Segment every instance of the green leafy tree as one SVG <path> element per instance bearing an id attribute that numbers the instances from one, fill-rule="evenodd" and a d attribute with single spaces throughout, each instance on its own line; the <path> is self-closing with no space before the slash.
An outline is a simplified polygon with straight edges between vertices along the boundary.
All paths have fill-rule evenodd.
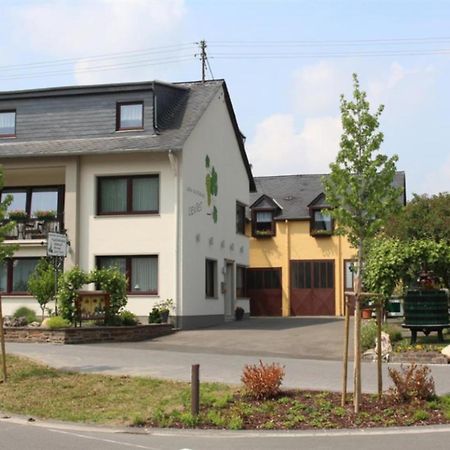
<path id="1" fill-rule="evenodd" d="M 388 221 L 385 227 L 385 233 L 389 236 L 398 238 L 403 241 L 414 239 L 431 239 L 437 242 L 443 240 L 450 243 L 450 192 L 430 196 L 413 194 L 413 197 L 401 211 L 391 216 Z"/>
<path id="2" fill-rule="evenodd" d="M 28 289 L 38 302 L 40 306 L 42 314 L 42 320 L 44 319 L 45 309 L 49 301 L 52 300 L 55 294 L 55 270 L 50 261 L 46 258 L 42 258 L 29 278 L 28 283 Z"/>
<path id="3" fill-rule="evenodd" d="M 336 220 L 336 232 L 347 236 L 348 240 L 357 251 L 356 277 L 361 279 L 364 257 L 367 246 L 371 239 L 380 231 L 381 227 L 392 213 L 399 210 L 399 198 L 401 190 L 392 186 L 396 170 L 397 155 L 389 157 L 378 152 L 383 140 L 383 133 L 378 130 L 379 124 L 379 118 L 383 110 L 382 104 L 374 114 L 370 114 L 370 106 L 365 92 L 360 90 L 358 79 L 355 73 L 353 77 L 354 83 L 353 100 L 346 100 L 342 95 L 340 107 L 343 131 L 340 143 L 340 150 L 334 163 L 330 164 L 331 174 L 323 180 L 327 202 L 331 207 L 329 214 Z"/>
<path id="4" fill-rule="evenodd" d="M 393 184 L 396 168 L 397 156 L 389 157 L 378 152 L 383 141 L 383 133 L 378 130 L 380 116 L 384 108 L 380 105 L 373 115 L 365 92 L 360 89 L 357 75 L 353 74 L 353 100 L 348 100 L 341 96 L 340 107 L 343 132 L 341 136 L 340 149 L 335 162 L 330 164 L 331 174 L 323 179 L 327 202 L 331 208 L 328 213 L 336 220 L 336 232 L 345 235 L 357 252 L 357 260 L 355 278 L 356 306 L 355 315 L 355 341 L 357 346 L 355 350 L 354 393 L 355 412 L 359 411 L 361 394 L 360 311 L 364 261 L 369 242 L 377 234 L 387 218 L 394 210 L 398 209 L 400 192 Z"/>
<path id="5" fill-rule="evenodd" d="M 82 288 L 82 286 L 90 282 L 89 277 L 82 269 L 76 266 L 64 273 L 60 278 L 58 282 L 58 290 L 57 294 L 58 308 L 58 314 L 62 316 L 65 319 L 73 323 L 75 319 L 75 302 L 77 298 L 77 291 Z"/>

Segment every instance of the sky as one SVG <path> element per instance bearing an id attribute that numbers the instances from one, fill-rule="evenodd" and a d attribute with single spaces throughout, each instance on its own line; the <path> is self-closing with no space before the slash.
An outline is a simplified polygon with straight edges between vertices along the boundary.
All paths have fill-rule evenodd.
<path id="1" fill-rule="evenodd" d="M 433 194 L 450 190 L 450 0 L 154 0 L 0 0 L 0 91 L 58 86 L 151 80 L 176 81 L 198 80 L 201 76 L 198 41 L 205 39 L 210 70 L 206 78 L 222 78 L 226 80 L 241 131 L 246 137 L 246 149 L 255 176 L 315 173 L 327 173 L 338 152 L 341 132 L 339 103 L 340 95 L 352 96 L 352 73 L 358 73 L 361 88 L 366 91 L 373 111 L 382 103 L 385 107 L 379 123 L 384 136 L 381 152 L 399 157 L 396 169 L 406 171 L 407 194 Z"/>

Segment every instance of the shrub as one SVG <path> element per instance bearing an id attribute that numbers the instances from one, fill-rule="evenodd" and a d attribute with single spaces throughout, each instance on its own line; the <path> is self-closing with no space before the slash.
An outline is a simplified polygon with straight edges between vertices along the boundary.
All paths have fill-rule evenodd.
<path id="1" fill-rule="evenodd" d="M 37 319 L 35 311 L 29 308 L 25 307 L 19 307 L 13 314 L 14 319 L 15 318 L 23 317 L 26 319 L 27 323 L 35 322 Z"/>
<path id="2" fill-rule="evenodd" d="M 416 399 L 423 400 L 429 400 L 435 397 L 435 384 L 430 370 L 428 366 L 418 366 L 414 363 L 407 367 L 401 366 L 400 370 L 389 368 L 389 374 L 394 384 L 394 388 L 390 388 L 395 398 L 400 402 L 410 402 Z"/>
<path id="3" fill-rule="evenodd" d="M 60 316 L 54 316 L 47 319 L 46 324 L 47 328 L 51 329 L 66 328 L 71 326 L 71 321 L 67 320 Z"/>
<path id="4" fill-rule="evenodd" d="M 64 273 L 61 277 L 58 283 L 58 290 L 57 295 L 59 310 L 59 312 L 63 318 L 71 322 L 74 320 L 75 308 L 75 301 L 77 297 L 77 291 L 84 285 L 89 282 L 89 277 L 83 270 L 76 266 Z"/>
<path id="5" fill-rule="evenodd" d="M 285 368 L 276 363 L 268 364 L 264 364 L 260 359 L 259 364 L 245 366 L 243 372 L 241 379 L 243 383 L 247 395 L 257 400 L 272 398 L 279 394 L 282 381 L 285 374 Z"/>
<path id="6" fill-rule="evenodd" d="M 155 306 L 155 308 L 154 306 L 149 314 L 148 321 L 150 324 L 153 323 L 161 323 L 161 316 L 159 308 Z"/>
<path id="7" fill-rule="evenodd" d="M 362 351 L 364 351 L 375 347 L 377 334 L 377 325 L 375 320 L 367 320 L 362 323 L 361 330 L 361 341 Z M 401 331 L 400 331 L 395 327 L 391 325 L 387 324 L 382 324 L 382 330 L 389 335 L 391 343 L 398 341 L 402 339 Z"/>
<path id="8" fill-rule="evenodd" d="M 133 326 L 138 324 L 139 322 L 136 315 L 130 311 L 126 310 L 123 310 L 120 314 L 121 324 L 125 326 Z"/>

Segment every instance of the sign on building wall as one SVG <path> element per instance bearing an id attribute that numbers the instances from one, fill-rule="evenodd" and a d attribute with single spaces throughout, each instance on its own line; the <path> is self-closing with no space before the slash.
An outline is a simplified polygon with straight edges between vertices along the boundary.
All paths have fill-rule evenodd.
<path id="1" fill-rule="evenodd" d="M 215 202 L 218 192 L 218 175 L 216 171 L 214 166 L 211 165 L 210 157 L 206 154 L 205 163 L 207 172 L 205 180 L 206 188 L 207 200 L 207 204 L 214 223 L 217 223 L 218 217 L 218 211 Z"/>
<path id="2" fill-rule="evenodd" d="M 67 237 L 65 234 L 50 232 L 49 231 L 47 239 L 47 256 L 63 257 L 67 257 Z"/>

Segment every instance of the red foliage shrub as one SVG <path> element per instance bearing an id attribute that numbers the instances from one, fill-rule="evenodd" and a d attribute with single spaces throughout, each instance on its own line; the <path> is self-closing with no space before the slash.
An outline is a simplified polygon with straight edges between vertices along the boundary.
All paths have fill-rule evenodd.
<path id="1" fill-rule="evenodd" d="M 260 359 L 259 364 L 245 366 L 243 372 L 241 379 L 245 388 L 246 394 L 251 397 L 258 400 L 272 398 L 276 396 L 280 392 L 280 388 L 285 372 L 284 368 L 278 364 L 274 363 L 270 364 L 264 364 Z"/>
<path id="2" fill-rule="evenodd" d="M 414 363 L 407 367 L 401 366 L 400 370 L 389 368 L 389 374 L 395 386 L 395 387 L 390 390 L 399 402 L 410 402 L 415 399 L 424 400 L 428 400 L 435 397 L 435 383 L 428 366 L 418 366 Z"/>

